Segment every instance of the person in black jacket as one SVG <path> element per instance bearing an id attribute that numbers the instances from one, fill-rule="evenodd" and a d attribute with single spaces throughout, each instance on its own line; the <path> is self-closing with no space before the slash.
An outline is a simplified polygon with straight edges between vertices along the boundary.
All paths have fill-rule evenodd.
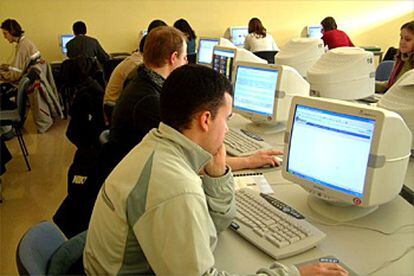
<path id="1" fill-rule="evenodd" d="M 109 55 L 105 51 L 100 44 L 97 39 L 90 37 L 86 35 L 87 31 L 86 25 L 83 21 L 78 21 L 73 24 L 73 32 L 75 37 L 69 41 L 66 45 L 68 58 L 74 58 L 82 56 L 85 57 L 89 57 L 96 58 L 102 65 L 109 59 Z"/>
<path id="2" fill-rule="evenodd" d="M 67 69 L 68 77 L 67 81 L 72 85 L 73 93 L 70 100 L 70 119 L 66 133 L 67 138 L 79 149 L 94 148 L 99 147 L 99 136 L 105 127 L 103 112 L 103 98 L 104 92 L 102 87 L 90 76 L 93 74 L 91 64 L 91 59 L 80 57 L 70 61 Z"/>

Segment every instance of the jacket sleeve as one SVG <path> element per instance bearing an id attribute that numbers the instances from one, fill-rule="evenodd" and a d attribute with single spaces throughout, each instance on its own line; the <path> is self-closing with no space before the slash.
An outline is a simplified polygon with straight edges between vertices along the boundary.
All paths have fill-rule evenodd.
<path id="1" fill-rule="evenodd" d="M 96 40 L 96 47 L 97 51 L 96 56 L 99 61 L 102 65 L 109 59 L 109 56 L 102 47 L 99 42 L 99 41 Z"/>
<path id="2" fill-rule="evenodd" d="M 235 216 L 236 210 L 234 194 L 234 182 L 230 167 L 227 172 L 224 176 L 217 178 L 210 177 L 206 173 L 203 177 L 203 188 L 205 193 L 210 214 L 212 218 L 218 233 L 224 231 L 231 223 Z"/>

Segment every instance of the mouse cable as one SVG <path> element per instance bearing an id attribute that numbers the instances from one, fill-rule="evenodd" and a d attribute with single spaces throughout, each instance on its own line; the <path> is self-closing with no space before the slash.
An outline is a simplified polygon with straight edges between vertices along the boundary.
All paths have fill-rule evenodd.
<path id="1" fill-rule="evenodd" d="M 392 231 L 389 232 L 378 229 L 371 227 L 348 223 L 339 222 L 337 223 L 331 223 L 309 216 L 304 216 L 308 219 L 316 223 L 321 224 L 327 226 L 342 226 L 354 228 L 367 230 L 380 233 L 380 234 L 387 235 L 392 235 L 398 232 L 402 229 L 407 227 L 414 226 L 414 223 L 402 225 Z"/>
<path id="2" fill-rule="evenodd" d="M 372 271 L 366 274 L 366 276 L 371 275 L 372 275 L 377 272 L 390 265 L 400 260 L 401 259 L 408 253 L 414 249 L 414 245 L 409 247 L 401 254 L 401 255 L 393 259 L 389 260 L 385 262 L 381 265 Z"/>

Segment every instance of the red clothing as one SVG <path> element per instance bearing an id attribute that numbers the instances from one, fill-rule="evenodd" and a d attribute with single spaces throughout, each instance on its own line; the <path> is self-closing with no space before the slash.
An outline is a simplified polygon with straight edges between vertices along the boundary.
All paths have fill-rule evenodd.
<path id="1" fill-rule="evenodd" d="M 354 45 L 346 33 L 340 30 L 335 29 L 335 30 L 326 31 L 323 33 L 322 40 L 323 40 L 325 45 L 327 45 L 329 49 L 346 46 L 354 46 Z"/>

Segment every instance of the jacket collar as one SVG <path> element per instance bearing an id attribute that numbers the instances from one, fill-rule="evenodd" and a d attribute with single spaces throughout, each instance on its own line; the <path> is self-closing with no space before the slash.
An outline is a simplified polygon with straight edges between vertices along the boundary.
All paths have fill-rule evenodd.
<path id="1" fill-rule="evenodd" d="M 195 172 L 199 173 L 203 167 L 212 159 L 212 155 L 197 144 L 188 138 L 178 131 L 167 125 L 161 122 L 159 125 L 158 129 L 153 129 L 152 131 L 153 135 L 157 136 L 158 138 L 167 139 L 174 143 L 183 153 L 183 154 L 188 161 Z"/>
<path id="2" fill-rule="evenodd" d="M 154 83 L 158 88 L 160 91 L 165 81 L 165 79 L 160 75 L 154 71 L 150 69 L 143 64 L 140 64 L 138 68 L 138 72 L 144 72 L 150 81 Z"/>

